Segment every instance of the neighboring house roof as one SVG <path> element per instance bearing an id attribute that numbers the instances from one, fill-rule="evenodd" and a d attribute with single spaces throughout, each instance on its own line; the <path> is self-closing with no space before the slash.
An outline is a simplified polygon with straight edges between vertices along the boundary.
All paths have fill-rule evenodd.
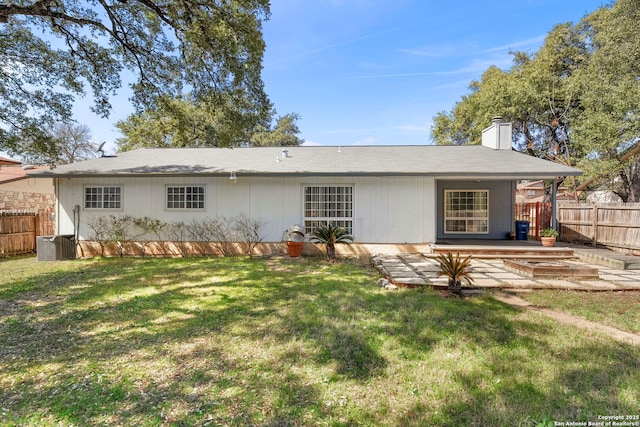
<path id="1" fill-rule="evenodd" d="M 536 180 L 534 181 L 518 183 L 516 193 L 519 202 L 533 203 L 544 202 L 547 197 L 544 193 L 545 187 L 545 182 L 541 180 Z M 556 200 L 575 200 L 575 194 L 570 190 L 562 187 L 558 189 L 556 196 Z M 532 191 L 535 194 L 527 194 Z"/>
<path id="2" fill-rule="evenodd" d="M 556 196 L 556 200 L 561 201 L 575 201 L 575 197 L 572 193 L 565 191 L 560 191 Z M 531 198 L 527 198 L 522 201 L 525 203 L 543 203 L 547 200 L 547 196 L 543 195 Z"/>
<path id="3" fill-rule="evenodd" d="M 33 177 L 130 176 L 167 175 L 171 176 L 236 174 L 255 175 L 326 175 L 330 176 L 347 175 L 422 175 L 442 177 L 521 179 L 541 179 L 559 176 L 577 176 L 583 174 L 580 170 L 520 153 L 510 150 L 497 150 L 482 146 L 423 146 L 314 146 L 286 147 L 288 155 L 285 159 L 283 147 L 224 148 L 174 148 L 140 149 L 113 155 L 60 166 L 49 171 L 40 171 L 28 174 Z"/>
<path id="4" fill-rule="evenodd" d="M 50 168 L 47 166 L 25 166 L 21 167 L 17 166 L 10 166 L 8 167 L 0 167 L 0 185 L 12 182 L 29 178 L 28 173 L 40 171 L 48 171 Z M 20 165 L 20 162 L 16 163 Z"/>
<path id="5" fill-rule="evenodd" d="M 3 165 L 19 165 L 22 163 L 19 161 L 2 157 L 0 157 L 0 166 Z"/>
<path id="6" fill-rule="evenodd" d="M 518 183 L 517 188 L 519 190 L 525 190 L 529 189 L 534 190 L 544 190 L 545 185 L 543 180 L 536 180 L 534 181 L 530 181 Z"/>

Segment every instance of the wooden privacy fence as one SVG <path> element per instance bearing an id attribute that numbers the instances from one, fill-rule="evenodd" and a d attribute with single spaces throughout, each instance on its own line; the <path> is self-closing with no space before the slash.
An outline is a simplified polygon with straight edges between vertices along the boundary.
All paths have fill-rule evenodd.
<path id="1" fill-rule="evenodd" d="M 36 248 L 36 234 L 37 218 L 35 213 L 21 212 L 0 212 L 0 255 L 11 255 L 25 253 L 34 252 Z"/>
<path id="2" fill-rule="evenodd" d="M 614 249 L 622 249 L 633 253 L 640 252 L 640 203 L 626 204 L 607 204 L 563 203 L 558 206 L 557 222 L 561 240 L 571 242 L 591 243 L 593 245 L 600 245 L 610 247 Z"/>
<path id="3" fill-rule="evenodd" d="M 551 221 L 552 203 L 533 202 L 535 203 L 516 203 L 514 207 L 514 219 L 517 221 L 529 221 L 529 237 L 538 240 L 540 239 L 540 232 L 551 225 Z"/>
<path id="4" fill-rule="evenodd" d="M 36 236 L 53 234 L 53 223 L 50 212 L 44 211 L 38 213 L 27 211 L 0 211 L 0 256 L 13 255 L 27 253 L 31 253 L 36 251 Z"/>

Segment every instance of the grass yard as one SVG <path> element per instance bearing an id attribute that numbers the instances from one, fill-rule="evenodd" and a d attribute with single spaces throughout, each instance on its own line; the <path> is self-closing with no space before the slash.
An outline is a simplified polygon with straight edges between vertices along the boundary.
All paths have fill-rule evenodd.
<path id="1" fill-rule="evenodd" d="M 598 421 L 598 415 L 637 415 L 640 411 L 640 350 L 586 331 L 557 324 L 539 313 L 515 309 L 486 296 L 464 299 L 446 298 L 429 288 L 386 291 L 374 285 L 378 276 L 371 268 L 348 262 L 327 264 L 320 259 L 191 258 L 187 259 L 109 259 L 39 262 L 32 257 L 0 260 L 0 425 L 55 426 L 130 425 L 143 426 L 232 425 L 300 426 L 315 425 L 342 426 L 358 425 L 545 426 L 557 421 Z M 628 309 L 638 311 L 638 302 Z"/>
<path id="2" fill-rule="evenodd" d="M 539 306 L 576 315 L 629 332 L 640 334 L 640 291 L 601 292 L 558 291 L 544 290 L 539 290 L 529 293 L 525 293 L 518 295 L 529 302 Z"/>

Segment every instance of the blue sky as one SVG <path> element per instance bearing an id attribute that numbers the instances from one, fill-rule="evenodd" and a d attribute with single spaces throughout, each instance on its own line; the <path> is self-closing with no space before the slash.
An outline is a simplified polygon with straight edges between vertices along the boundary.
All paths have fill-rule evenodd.
<path id="1" fill-rule="evenodd" d="M 272 0 L 271 19 L 264 24 L 265 52 L 263 76 L 267 93 L 280 114 L 299 113 L 300 136 L 310 145 L 403 145 L 430 144 L 429 131 L 434 116 L 440 111 L 449 110 L 466 94 L 469 84 L 491 65 L 509 69 L 511 62 L 509 50 L 536 51 L 555 24 L 578 21 L 604 3 L 600 0 L 469 0 Z M 112 143 L 119 135 L 113 124 L 132 112 L 124 95 L 113 99 L 114 111 L 109 120 L 101 120 L 80 112 L 75 119 L 92 127 L 94 140 Z"/>

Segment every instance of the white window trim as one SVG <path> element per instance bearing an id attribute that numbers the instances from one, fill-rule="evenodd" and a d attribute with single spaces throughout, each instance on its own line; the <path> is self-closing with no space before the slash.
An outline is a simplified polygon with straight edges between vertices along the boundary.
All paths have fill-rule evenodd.
<path id="1" fill-rule="evenodd" d="M 84 210 L 91 211 L 104 211 L 108 210 L 113 211 L 122 211 L 124 206 L 124 193 L 122 185 L 114 185 L 95 184 L 91 185 L 83 185 L 83 200 L 82 205 Z M 104 188 L 117 188 L 120 190 L 119 199 L 119 207 L 104 207 Z M 101 193 L 102 200 L 100 200 L 101 207 L 87 207 L 87 189 L 89 189 L 98 188 L 102 189 L 102 195 Z"/>
<path id="2" fill-rule="evenodd" d="M 166 211 L 187 211 L 191 212 L 196 211 L 206 211 L 207 190 L 206 185 L 200 184 L 165 184 L 164 201 L 164 207 Z M 168 201 L 169 194 L 168 192 L 169 188 L 193 188 L 198 187 L 203 189 L 202 196 L 203 194 L 203 207 L 201 208 L 186 207 L 186 198 L 185 201 L 185 207 L 172 208 L 168 207 L 169 199 Z"/>
<path id="3" fill-rule="evenodd" d="M 310 234 L 309 229 L 306 222 L 336 223 L 339 225 L 344 222 L 350 223 L 350 226 L 345 227 L 349 230 L 349 234 L 353 235 L 353 232 L 355 224 L 355 185 L 351 183 L 308 183 L 302 185 L 302 204 L 303 224 L 306 235 Z M 307 204 L 306 195 L 306 190 L 311 187 L 337 187 L 350 188 L 351 190 L 350 210 L 351 216 L 349 217 L 312 217 L 307 215 L 306 202 Z"/>
<path id="4" fill-rule="evenodd" d="M 476 234 L 489 234 L 490 230 L 490 193 L 489 189 L 448 189 L 444 190 L 443 205 L 443 228 L 444 234 L 470 234 L 468 235 Z M 447 193 L 461 192 L 486 193 L 487 204 L 486 209 L 486 216 L 460 217 L 447 217 Z M 447 231 L 447 220 L 456 220 L 479 221 L 486 221 L 486 231 Z M 468 225 L 464 228 L 468 229 Z"/>

